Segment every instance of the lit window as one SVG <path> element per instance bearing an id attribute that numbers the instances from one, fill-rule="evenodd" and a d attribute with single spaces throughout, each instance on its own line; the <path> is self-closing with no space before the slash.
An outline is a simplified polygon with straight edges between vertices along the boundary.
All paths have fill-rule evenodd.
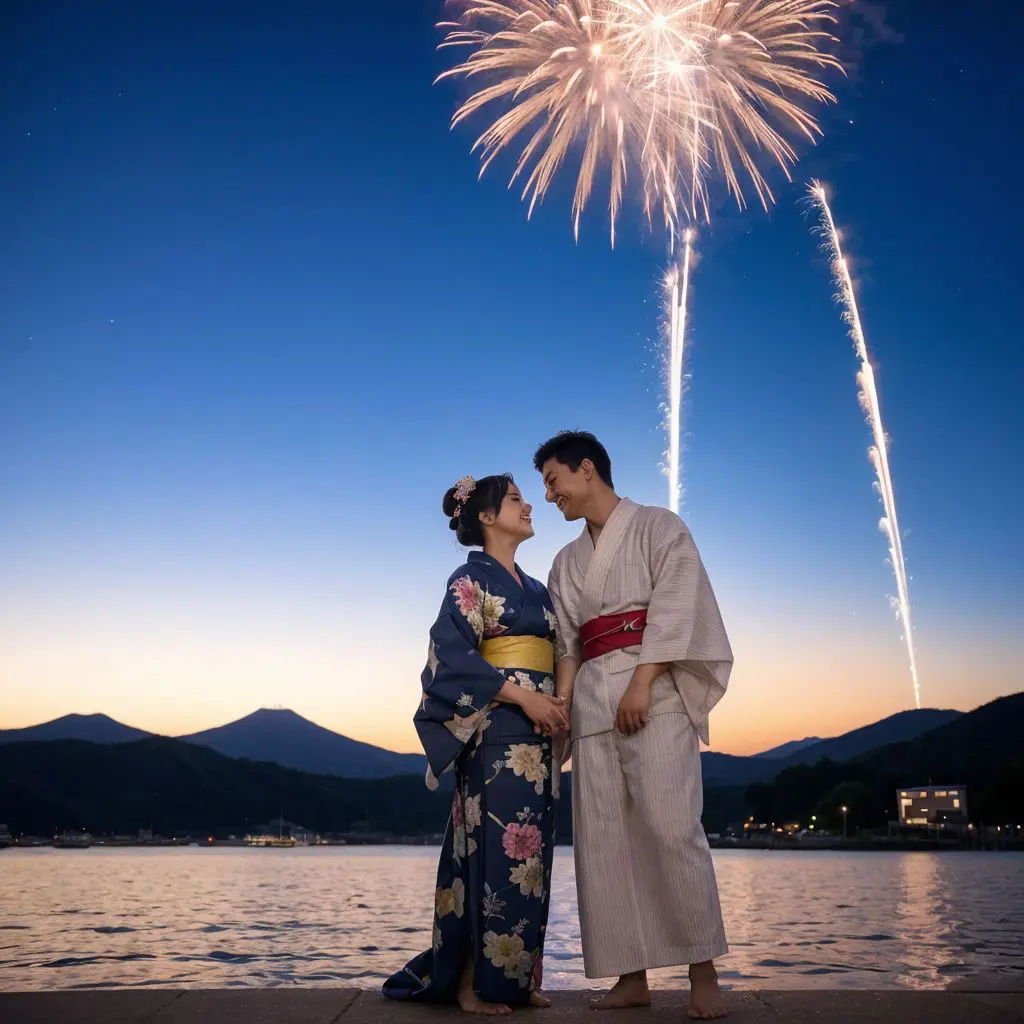
<path id="1" fill-rule="evenodd" d="M 953 799 L 952 803 L 954 809 L 959 809 L 960 807 L 960 800 L 958 799 Z"/>
<path id="2" fill-rule="evenodd" d="M 941 797 L 943 798 L 947 796 L 947 792 L 944 790 L 937 790 L 934 794 L 935 797 Z"/>
<path id="3" fill-rule="evenodd" d="M 919 798 L 923 798 L 922 799 L 927 797 L 927 792 L 922 790 L 919 794 Z"/>
<path id="4" fill-rule="evenodd" d="M 950 792 L 949 790 L 949 795 L 955 797 L 959 795 L 957 790 L 951 790 Z"/>
<path id="5" fill-rule="evenodd" d="M 905 792 L 901 792 L 900 795 L 902 798 L 906 798 L 907 797 L 907 793 Z"/>
<path id="6" fill-rule="evenodd" d="M 919 812 L 923 814 L 927 814 L 928 812 L 928 808 L 924 807 L 920 807 L 922 808 L 919 808 Z"/>

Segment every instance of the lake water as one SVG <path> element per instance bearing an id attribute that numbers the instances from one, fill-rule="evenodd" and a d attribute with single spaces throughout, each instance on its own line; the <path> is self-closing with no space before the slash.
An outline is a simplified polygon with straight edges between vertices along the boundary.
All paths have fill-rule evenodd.
<path id="1" fill-rule="evenodd" d="M 436 848 L 332 848 L 286 850 L 170 848 L 163 849 L 7 850 L 0 853 L 0 990 L 35 990 L 93 987 L 373 986 L 429 944 Z M 731 953 L 719 963 L 724 983 L 735 988 L 771 987 L 941 988 L 957 977 L 979 973 L 1024 972 L 1024 854 L 714 851 Z M 583 977 L 571 850 L 558 849 L 544 974 L 546 988 L 596 987 Z M 679 985 L 686 968 L 653 972 L 652 983 L 660 987 Z"/>

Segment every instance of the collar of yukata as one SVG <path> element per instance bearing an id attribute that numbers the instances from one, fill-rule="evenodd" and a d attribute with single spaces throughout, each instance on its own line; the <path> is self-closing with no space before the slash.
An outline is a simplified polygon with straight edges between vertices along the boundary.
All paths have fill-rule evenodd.
<path id="1" fill-rule="evenodd" d="M 457 503 L 453 513 L 453 518 L 458 518 L 462 513 L 464 506 L 476 487 L 476 480 L 471 476 L 467 475 L 459 480 L 455 486 L 454 493 L 454 497 Z"/>

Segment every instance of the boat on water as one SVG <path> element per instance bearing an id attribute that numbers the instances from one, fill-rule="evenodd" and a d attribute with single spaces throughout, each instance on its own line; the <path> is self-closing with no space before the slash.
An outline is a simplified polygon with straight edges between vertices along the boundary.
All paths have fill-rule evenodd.
<path id="1" fill-rule="evenodd" d="M 256 826 L 252 833 L 246 834 L 243 841 L 246 846 L 269 848 L 293 848 L 297 846 L 309 846 L 311 838 L 315 843 L 317 836 L 308 829 L 291 821 L 286 821 L 282 814 L 277 820 Z M 277 827 L 275 835 L 274 827 L 275 823 Z"/>
<path id="2" fill-rule="evenodd" d="M 283 848 L 290 848 L 297 845 L 296 839 L 290 836 L 275 836 L 267 834 L 261 835 L 247 835 L 245 838 L 245 845 L 252 847 Z"/>
<path id="3" fill-rule="evenodd" d="M 93 842 L 91 835 L 84 831 L 76 832 L 64 831 L 53 836 L 52 846 L 56 848 L 67 849 L 82 849 L 91 847 Z"/>

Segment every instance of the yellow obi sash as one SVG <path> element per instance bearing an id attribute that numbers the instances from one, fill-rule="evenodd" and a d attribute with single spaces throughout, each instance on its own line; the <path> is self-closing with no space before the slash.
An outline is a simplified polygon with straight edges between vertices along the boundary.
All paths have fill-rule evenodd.
<path id="1" fill-rule="evenodd" d="M 480 653 L 494 668 L 509 668 L 540 672 L 551 675 L 554 671 L 554 646 L 551 641 L 534 636 L 501 636 L 484 640 L 480 647 Z"/>

